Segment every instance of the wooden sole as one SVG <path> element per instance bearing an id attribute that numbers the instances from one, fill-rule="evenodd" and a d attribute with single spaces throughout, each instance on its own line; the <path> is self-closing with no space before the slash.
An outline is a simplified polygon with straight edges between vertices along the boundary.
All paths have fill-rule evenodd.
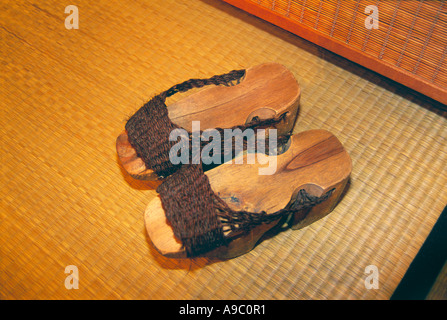
<path id="1" fill-rule="evenodd" d="M 190 95 L 168 106 L 169 117 L 173 122 L 189 131 L 192 131 L 192 121 L 200 121 L 201 130 L 216 128 L 227 128 L 248 123 L 256 116 L 262 119 L 272 118 L 288 110 L 285 120 L 276 125 L 278 135 L 292 133 L 298 112 L 300 93 L 300 88 L 292 73 L 282 65 L 275 63 L 266 63 L 247 69 L 244 77 L 239 84 L 230 87 L 220 86 L 208 87 Z M 133 178 L 143 180 L 158 180 L 157 176 L 152 170 L 147 168 L 141 158 L 137 156 L 135 149 L 130 145 L 126 131 L 123 131 L 116 140 L 116 146 L 118 157 L 122 166 Z"/>
<path id="2" fill-rule="evenodd" d="M 298 229 L 304 227 L 327 215 L 333 209 L 341 195 L 350 175 L 351 169 L 351 162 L 350 157 L 337 138 L 329 132 L 324 130 L 311 130 L 291 136 L 286 152 L 279 155 L 270 157 L 272 161 L 276 158 L 276 172 L 272 175 L 259 175 L 257 170 L 267 165 L 255 164 L 247 164 L 246 155 L 242 155 L 244 164 L 235 164 L 236 159 L 230 164 L 226 163 L 207 172 L 212 189 L 218 195 L 234 210 L 245 210 L 253 212 L 275 212 L 285 207 L 294 197 L 300 189 L 304 189 L 309 193 L 315 196 L 320 196 L 335 188 L 329 199 L 314 207 L 308 212 L 292 218 L 292 229 Z M 167 222 L 160 198 L 156 197 L 149 204 L 145 212 L 145 223 L 148 234 L 156 249 L 165 256 L 175 258 L 186 258 L 186 254 L 180 242 L 174 235 L 171 225 Z M 275 222 L 261 225 L 252 230 L 249 234 L 233 241 L 227 246 L 220 247 L 210 252 L 205 256 L 226 259 L 241 255 L 253 249 L 263 235 L 278 224 L 279 219 Z"/>

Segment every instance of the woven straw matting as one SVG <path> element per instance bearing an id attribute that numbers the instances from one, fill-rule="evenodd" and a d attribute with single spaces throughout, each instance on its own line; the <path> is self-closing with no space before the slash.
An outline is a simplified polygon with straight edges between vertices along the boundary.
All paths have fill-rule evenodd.
<path id="1" fill-rule="evenodd" d="M 34 4 L 12 1 L 0 3 L 1 65 L 1 100 L 0 295 L 1 299 L 381 299 L 390 298 L 447 202 L 447 141 L 446 114 L 424 97 L 302 40 L 295 36 L 219 1 L 139 1 L 76 1 L 79 11 L 79 30 L 65 30 L 65 6 L 57 0 Z M 156 252 L 145 232 L 143 218 L 145 207 L 156 194 L 149 184 L 133 180 L 123 172 L 117 161 L 115 142 L 127 119 L 149 97 L 179 82 L 194 77 L 207 77 L 234 69 L 250 67 L 268 61 L 280 62 L 292 71 L 302 86 L 301 110 L 295 132 L 318 128 L 330 130 L 342 141 L 352 158 L 353 168 L 349 189 L 341 202 L 329 216 L 300 231 L 289 230 L 263 242 L 250 253 L 229 261 L 212 261 L 207 259 L 179 260 L 165 258 Z M 379 270 L 379 289 L 365 289 L 365 267 L 375 264 Z M 78 266 L 79 289 L 67 290 L 65 268 L 70 265 Z"/>

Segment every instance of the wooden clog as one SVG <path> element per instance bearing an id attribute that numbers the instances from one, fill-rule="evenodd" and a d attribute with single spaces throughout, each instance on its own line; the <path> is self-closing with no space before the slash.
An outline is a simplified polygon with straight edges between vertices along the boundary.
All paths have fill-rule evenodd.
<path id="1" fill-rule="evenodd" d="M 304 189 L 308 194 L 319 197 L 330 192 L 329 198 L 308 210 L 303 210 L 291 217 L 289 223 L 293 229 L 302 228 L 322 218 L 332 211 L 339 199 L 345 187 L 351 172 L 351 161 L 349 155 L 336 137 L 326 130 L 311 130 L 291 136 L 288 145 L 288 149 L 283 153 L 276 156 L 265 156 L 276 158 L 276 172 L 272 175 L 258 175 L 259 169 L 265 165 L 257 164 L 247 164 L 246 155 L 241 155 L 244 164 L 236 164 L 236 159 L 230 164 L 224 164 L 206 172 L 212 189 L 231 209 L 258 212 L 264 211 L 268 213 L 277 211 L 288 206 L 295 201 L 300 190 Z M 186 252 L 180 240 L 176 238 L 171 224 L 167 221 L 160 197 L 156 197 L 149 204 L 145 212 L 145 223 L 148 234 L 156 249 L 163 255 L 174 258 L 186 258 Z M 206 256 L 224 259 L 238 256 L 252 250 L 265 233 L 284 221 L 278 219 L 272 222 L 259 225 L 243 236 L 238 238 L 227 245 L 216 248 L 208 252 Z"/>
<path id="2" fill-rule="evenodd" d="M 205 88 L 169 105 L 168 110 L 169 118 L 177 125 L 189 131 L 192 129 L 192 121 L 200 121 L 201 130 L 213 128 L 230 128 L 234 126 L 249 123 L 253 118 L 266 119 L 274 117 L 288 111 L 284 120 L 276 126 L 278 136 L 292 132 L 297 117 L 300 94 L 300 88 L 292 73 L 282 65 L 275 63 L 266 63 L 248 69 L 240 83 L 232 86 L 213 86 Z M 123 131 L 116 140 L 116 147 L 118 156 L 123 168 L 134 178 L 142 180 L 157 180 L 158 176 L 146 165 L 129 142 L 127 132 Z"/>

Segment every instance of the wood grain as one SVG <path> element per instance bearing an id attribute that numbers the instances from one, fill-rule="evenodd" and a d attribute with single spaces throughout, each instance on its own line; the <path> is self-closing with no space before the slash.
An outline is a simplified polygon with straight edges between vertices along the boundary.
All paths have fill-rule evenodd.
<path id="1" fill-rule="evenodd" d="M 316 206 L 304 217 L 295 217 L 293 224 L 293 229 L 299 229 L 325 216 L 333 209 L 344 189 L 351 172 L 351 159 L 337 138 L 329 132 L 324 130 L 311 130 L 291 136 L 289 148 L 282 154 L 270 157 L 276 159 L 277 169 L 273 175 L 258 175 L 258 169 L 265 166 L 259 163 L 247 164 L 246 155 L 242 156 L 244 164 L 226 163 L 207 172 L 212 189 L 234 210 L 245 210 L 255 212 L 265 211 L 274 212 L 283 208 L 291 201 L 299 190 L 304 188 L 308 192 L 319 197 L 333 188 L 337 189 L 328 200 Z M 182 258 L 186 257 L 185 253 L 179 240 L 175 238 L 172 228 L 166 219 L 160 198 L 156 197 L 149 204 L 145 213 L 145 222 L 147 231 L 154 245 L 161 254 L 169 257 Z M 231 258 L 245 253 L 251 250 L 262 236 L 276 225 L 279 220 L 270 224 L 261 225 L 245 236 L 234 241 L 228 246 L 217 248 L 206 255 L 221 258 Z"/>
<path id="2" fill-rule="evenodd" d="M 221 86 L 215 86 L 206 88 L 190 95 L 168 106 L 169 116 L 173 122 L 189 131 L 192 129 L 192 121 L 200 121 L 201 130 L 213 128 L 229 128 L 249 122 L 256 116 L 262 119 L 273 117 L 286 111 L 290 111 L 284 120 L 276 126 L 279 135 L 292 132 L 297 117 L 300 95 L 300 87 L 292 73 L 282 65 L 275 63 L 266 63 L 247 69 L 244 79 L 237 85 L 229 87 Z M 123 131 L 116 140 L 116 147 L 119 160 L 123 167 L 132 177 L 142 180 L 157 180 L 158 178 L 152 170 L 147 168 L 141 158 L 139 158 L 128 140 L 127 132 Z"/>

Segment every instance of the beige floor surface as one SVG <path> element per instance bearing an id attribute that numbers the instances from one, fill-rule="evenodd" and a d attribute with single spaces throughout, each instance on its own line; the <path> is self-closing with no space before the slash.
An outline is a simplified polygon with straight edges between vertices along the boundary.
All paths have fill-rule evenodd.
<path id="1" fill-rule="evenodd" d="M 184 1 L 77 1 L 79 12 L 79 29 L 67 30 L 64 25 L 66 5 L 58 1 L 32 2 L 2 1 L 0 7 L 1 62 L 0 171 L 0 299 L 389 299 L 447 202 L 447 119 L 439 104 L 218 0 Z M 116 157 L 115 140 L 130 115 L 153 95 L 189 78 L 210 76 L 270 61 L 282 63 L 292 71 L 302 87 L 301 108 L 295 132 L 318 128 L 327 129 L 338 137 L 352 157 L 353 169 L 349 189 L 339 205 L 328 217 L 300 231 L 287 231 L 263 242 L 250 253 L 229 261 L 215 261 L 204 258 L 189 260 L 168 259 L 158 254 L 145 233 L 143 218 L 145 207 L 156 194 L 150 184 L 133 180 L 122 171 Z M 367 290 L 365 268 L 370 265 L 378 266 L 380 288 Z M 65 268 L 72 264 L 79 270 L 79 289 L 67 289 Z"/>

